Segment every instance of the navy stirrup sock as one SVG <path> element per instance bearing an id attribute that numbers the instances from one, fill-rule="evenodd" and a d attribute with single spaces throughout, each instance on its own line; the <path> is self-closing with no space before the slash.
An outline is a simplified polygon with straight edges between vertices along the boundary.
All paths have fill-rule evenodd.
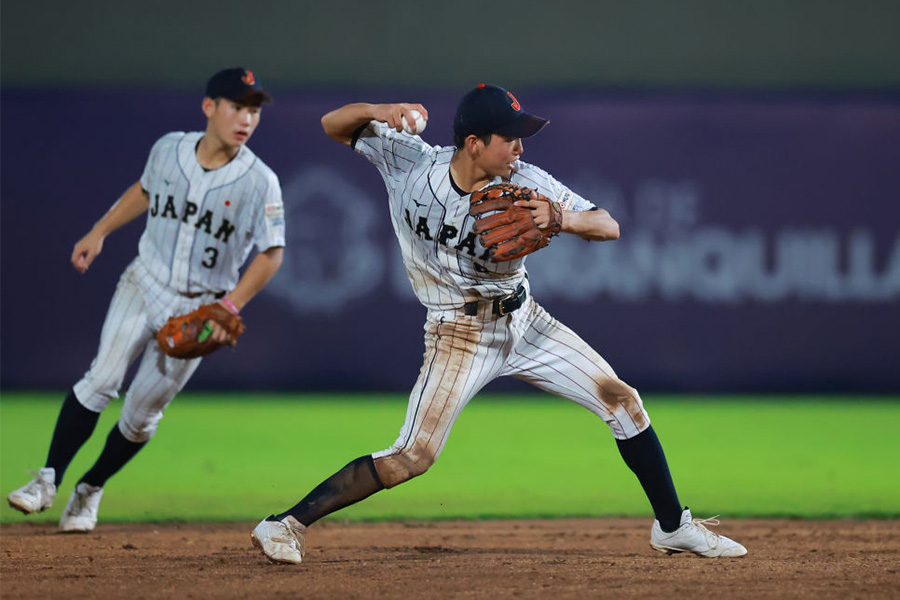
<path id="1" fill-rule="evenodd" d="M 308 526 L 328 514 L 360 501 L 385 488 L 378 476 L 372 455 L 365 455 L 352 461 L 319 485 L 297 504 L 287 511 L 278 515 L 269 516 L 268 520 L 281 520 L 290 515 L 297 519 L 303 525 Z"/>
<path id="2" fill-rule="evenodd" d="M 59 486 L 68 467 L 77 452 L 90 437 L 94 430 L 100 415 L 84 407 L 78 400 L 73 390 L 70 390 L 64 401 L 58 417 L 52 438 L 45 467 L 55 469 L 55 485 Z"/>
<path id="3" fill-rule="evenodd" d="M 146 442 L 135 443 L 126 439 L 119 430 L 117 422 L 110 432 L 103 450 L 95 463 L 87 473 L 79 480 L 93 486 L 102 487 L 109 478 L 117 472 L 145 446 Z"/>
<path id="4" fill-rule="evenodd" d="M 664 532 L 672 532 L 679 528 L 682 511 L 662 447 L 651 425 L 647 430 L 630 439 L 616 441 L 619 451 L 628 467 L 636 474 L 650 502 L 656 517 Z"/>

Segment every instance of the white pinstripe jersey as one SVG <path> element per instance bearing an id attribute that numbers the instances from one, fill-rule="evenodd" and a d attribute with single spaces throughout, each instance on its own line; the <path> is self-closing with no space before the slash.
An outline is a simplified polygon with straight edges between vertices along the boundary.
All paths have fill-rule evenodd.
<path id="1" fill-rule="evenodd" d="M 480 298 L 492 298 L 512 292 L 525 276 L 525 258 L 507 262 L 496 262 L 487 257 L 486 250 L 471 230 L 474 219 L 469 216 L 470 195 L 464 193 L 452 182 L 449 167 L 456 148 L 429 145 L 419 137 L 397 132 L 382 122 L 373 121 L 359 131 L 352 147 L 372 162 L 381 174 L 388 192 L 392 224 L 400 245 L 403 261 L 415 293 L 421 303 L 431 310 L 447 310 L 459 308 L 466 302 Z M 510 183 L 534 189 L 559 202 L 565 210 L 585 211 L 595 207 L 592 203 L 577 195 L 542 169 L 518 160 Z M 502 182 L 498 176 L 492 183 Z"/>
<path id="2" fill-rule="evenodd" d="M 140 181 L 150 200 L 146 228 L 139 242 L 140 259 L 157 280 L 179 292 L 187 293 L 231 291 L 239 280 L 239 270 L 255 244 L 260 251 L 285 244 L 283 201 L 278 177 L 248 147 L 243 146 L 231 161 L 218 169 L 205 170 L 196 159 L 196 147 L 204 132 L 173 132 L 162 137 L 153 146 Z"/>

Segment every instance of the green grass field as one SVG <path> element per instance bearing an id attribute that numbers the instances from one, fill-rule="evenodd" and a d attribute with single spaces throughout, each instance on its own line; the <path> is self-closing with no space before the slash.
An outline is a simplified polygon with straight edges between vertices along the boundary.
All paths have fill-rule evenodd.
<path id="1" fill-rule="evenodd" d="M 698 516 L 835 518 L 833 517 L 900 517 L 900 479 L 896 475 L 900 398 L 842 397 L 711 397 L 699 399 L 651 395 L 644 400 L 666 452 L 681 500 Z M 102 521 L 187 520 L 255 520 L 290 507 L 318 483 L 353 458 L 390 446 L 402 425 L 407 400 L 403 396 L 234 394 L 230 395 L 184 394 L 170 406 L 155 438 L 126 468 L 108 482 L 100 514 Z M 650 508 L 635 478 L 622 461 L 606 424 L 580 407 L 554 397 L 539 395 L 520 396 L 478 396 L 463 412 L 440 459 L 427 474 L 338 513 L 331 518 L 355 520 L 650 515 Z M 0 492 L 5 495 L 31 478 L 27 471 L 42 466 L 63 394 L 4 393 L 0 399 Z M 31 520 L 57 520 L 76 480 L 94 461 L 122 405 L 117 401 L 102 416 L 96 432 L 71 465 L 54 507 Z M 14 522 L 26 519 L 3 502 L 0 522 Z"/>

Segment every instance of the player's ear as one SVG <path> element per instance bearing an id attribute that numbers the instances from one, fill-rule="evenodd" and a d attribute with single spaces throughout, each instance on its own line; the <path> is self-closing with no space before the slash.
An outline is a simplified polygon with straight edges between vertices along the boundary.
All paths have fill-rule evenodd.
<path id="1" fill-rule="evenodd" d="M 205 97 L 202 102 L 201 108 L 203 112 L 207 118 L 211 118 L 215 112 L 216 105 L 216 101 L 209 97 Z"/>
<path id="2" fill-rule="evenodd" d="M 478 136 L 473 134 L 466 137 L 465 142 L 466 147 L 471 155 L 477 155 L 483 142 Z"/>

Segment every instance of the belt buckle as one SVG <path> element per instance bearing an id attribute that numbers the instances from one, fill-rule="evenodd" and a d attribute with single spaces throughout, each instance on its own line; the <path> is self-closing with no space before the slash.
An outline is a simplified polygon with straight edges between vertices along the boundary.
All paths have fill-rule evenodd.
<path id="1" fill-rule="evenodd" d="M 504 303 L 510 300 L 515 300 L 517 297 L 517 292 L 515 291 L 495 300 L 496 305 L 497 309 L 497 314 L 500 316 L 504 316 L 510 312 L 512 312 L 504 310 Z"/>

